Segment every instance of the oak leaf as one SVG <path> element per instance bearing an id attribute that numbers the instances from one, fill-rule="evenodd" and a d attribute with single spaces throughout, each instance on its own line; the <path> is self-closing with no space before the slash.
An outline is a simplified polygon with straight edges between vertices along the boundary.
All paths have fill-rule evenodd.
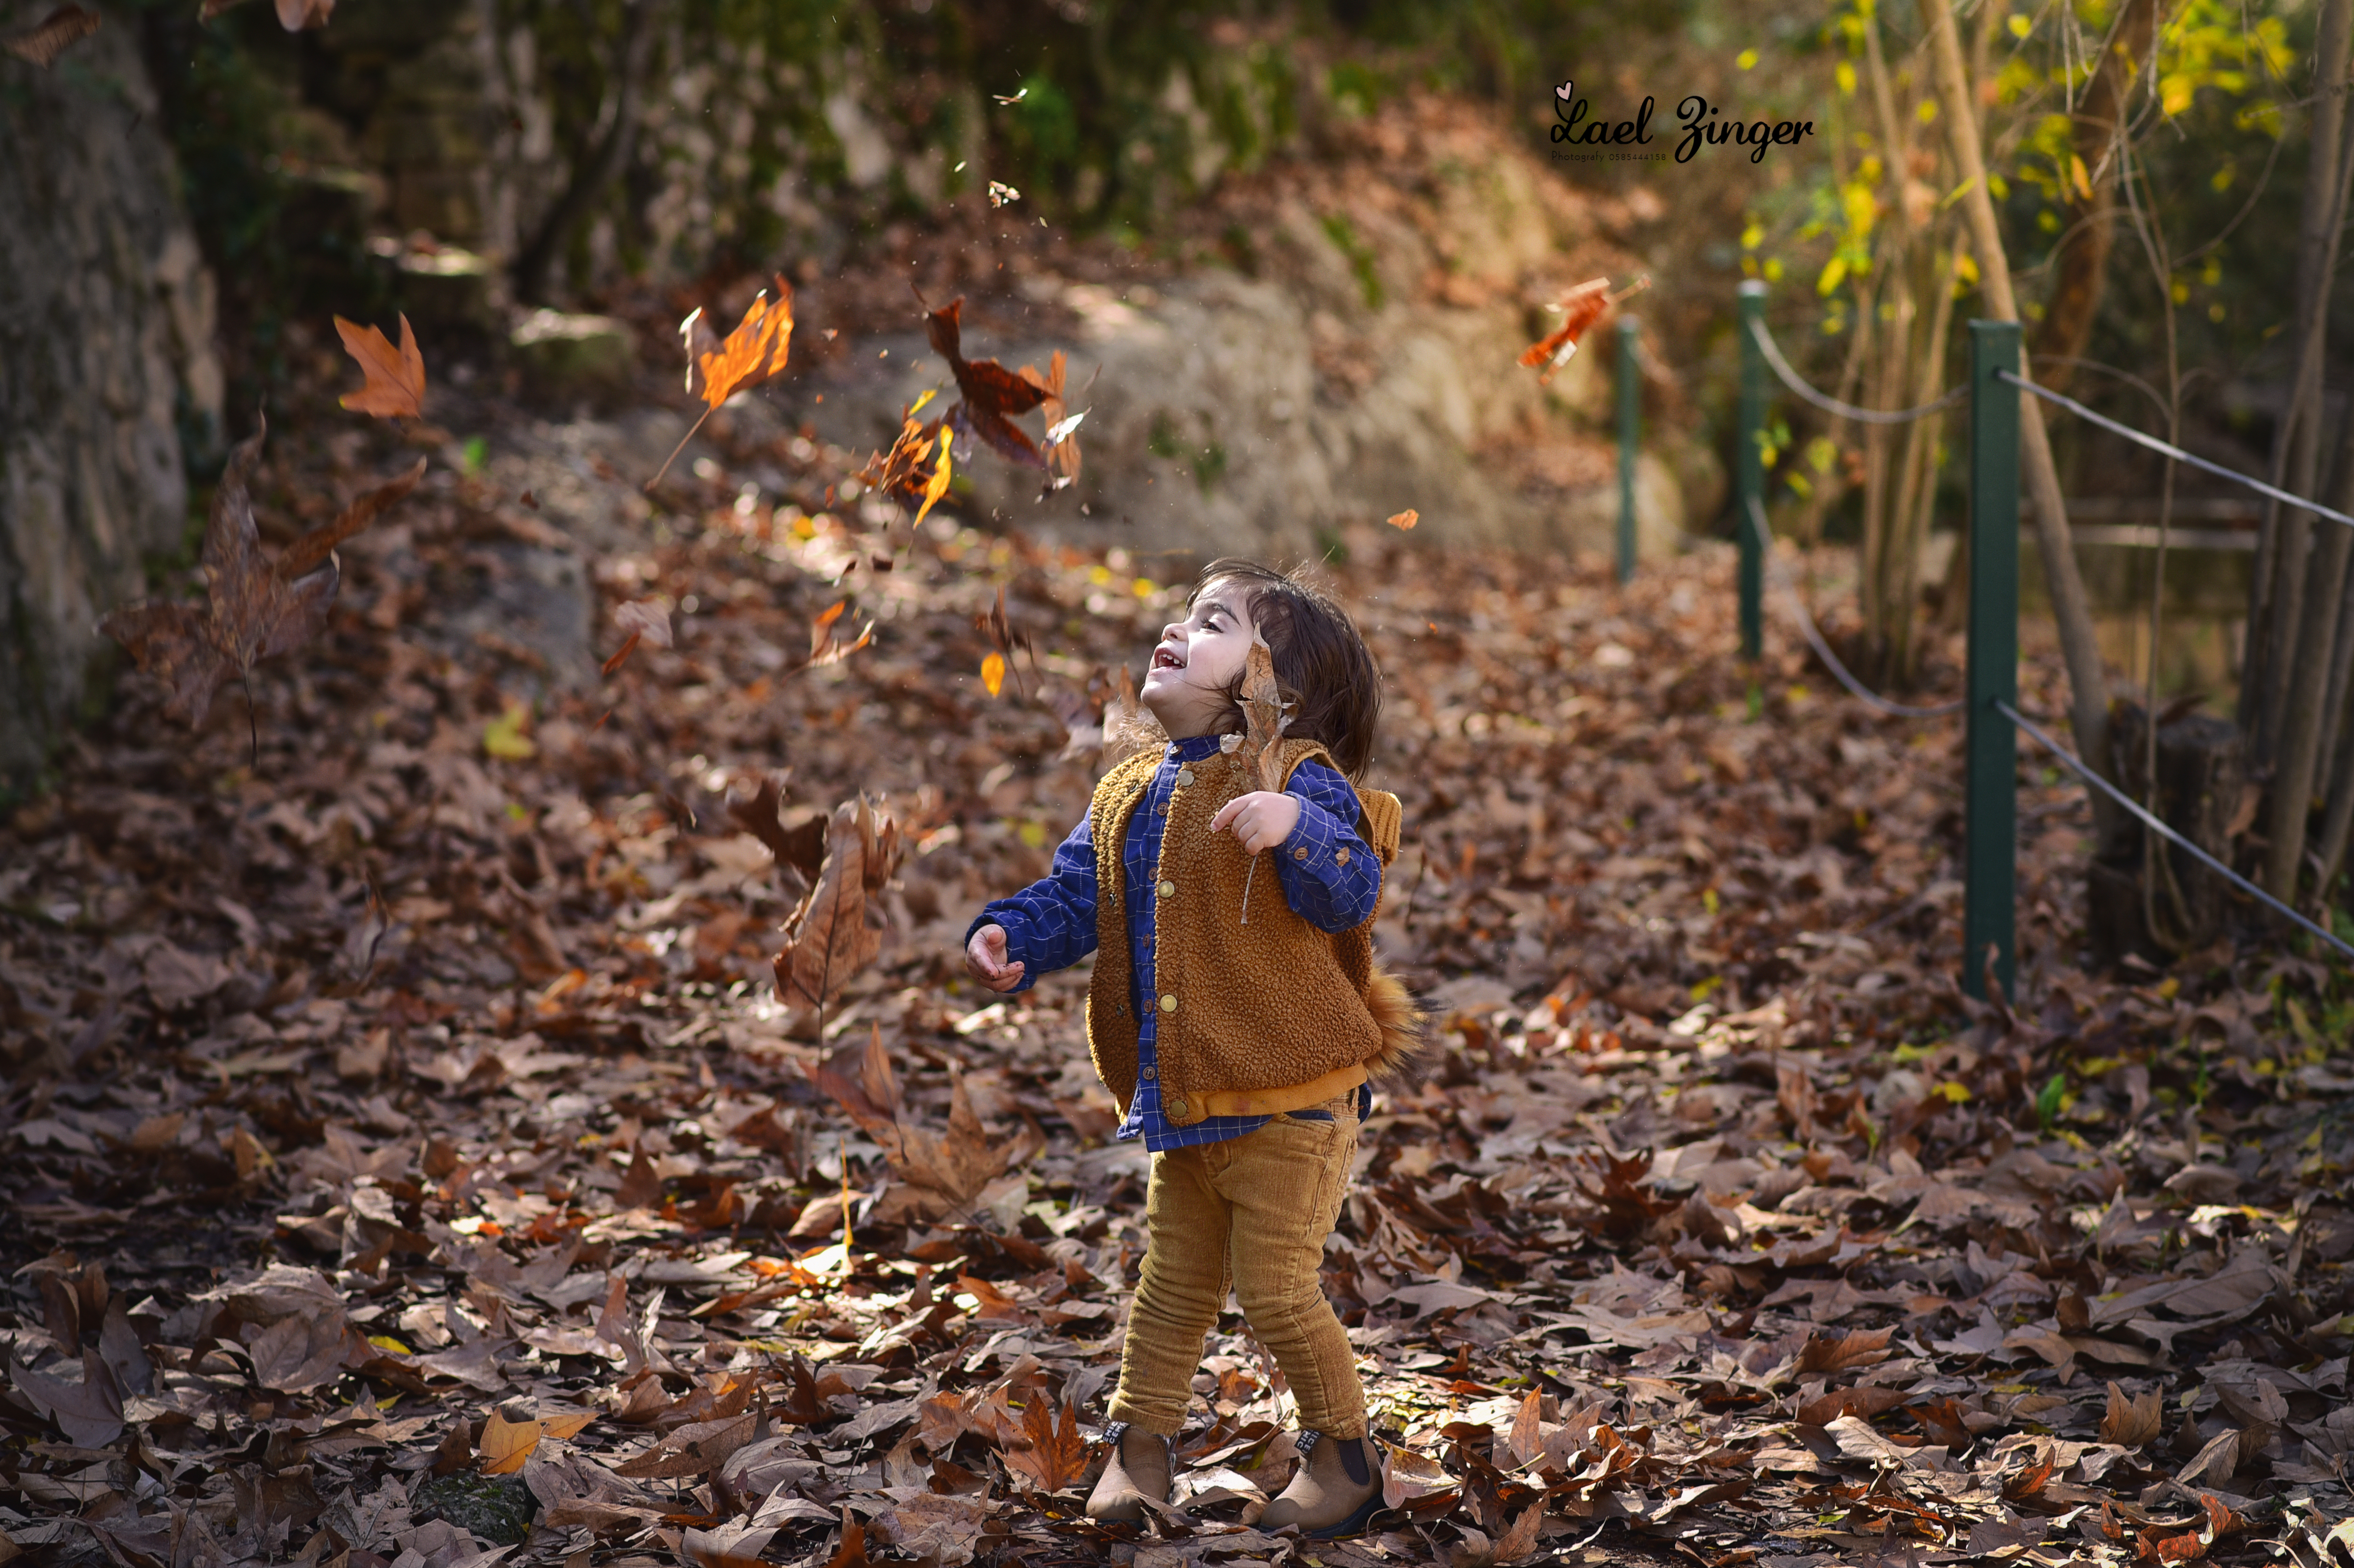
<path id="1" fill-rule="evenodd" d="M 1087 1467 L 1087 1447 L 1075 1407 L 1066 1403 L 1058 1414 L 1049 1400 L 1036 1396 L 1024 1410 L 1020 1441 L 1003 1450 L 1002 1458 L 1009 1471 L 1018 1475 L 1041 1492 L 1056 1492 L 1076 1482 Z"/>
<path id="2" fill-rule="evenodd" d="M 74 3 L 58 7 L 35 26 L 9 37 L 1 47 L 45 70 L 67 49 L 97 31 L 101 23 L 99 15 Z"/>
<path id="3" fill-rule="evenodd" d="M 720 1467 L 730 1454 L 751 1439 L 758 1422 L 757 1414 L 748 1411 L 734 1418 L 687 1424 L 631 1460 L 614 1467 L 614 1474 L 627 1479 L 674 1479 L 701 1475 Z"/>
<path id="4" fill-rule="evenodd" d="M 419 418 L 427 384 L 424 366 L 411 326 L 403 313 L 399 318 L 401 339 L 398 351 L 376 326 L 363 327 L 338 315 L 333 321 L 346 351 L 359 364 L 365 378 L 361 390 L 342 397 L 341 408 L 384 418 Z"/>

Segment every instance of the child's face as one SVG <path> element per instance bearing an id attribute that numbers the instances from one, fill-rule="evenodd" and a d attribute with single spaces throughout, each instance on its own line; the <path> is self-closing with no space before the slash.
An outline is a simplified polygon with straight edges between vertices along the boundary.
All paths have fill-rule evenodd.
<path id="1" fill-rule="evenodd" d="M 1218 579 L 1205 586 L 1196 598 L 1185 620 L 1168 625 L 1153 653 L 1138 697 L 1174 739 L 1209 733 L 1233 704 L 1229 692 L 1245 669 L 1255 633 L 1248 596 L 1232 579 Z"/>

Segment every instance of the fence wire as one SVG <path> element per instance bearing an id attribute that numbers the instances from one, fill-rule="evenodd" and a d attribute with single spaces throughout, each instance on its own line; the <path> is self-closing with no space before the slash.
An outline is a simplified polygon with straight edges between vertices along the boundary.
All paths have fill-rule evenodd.
<path id="1" fill-rule="evenodd" d="M 1867 424 L 1890 425 L 1907 423 L 1955 405 L 1967 397 L 1969 389 L 1967 383 L 1957 386 L 1933 402 L 1902 410 L 1877 410 L 1849 404 L 1821 392 L 1806 383 L 1787 362 L 1761 321 L 1751 322 L 1751 332 L 1768 364 L 1787 387 L 1801 399 L 1830 414 Z"/>
<path id="2" fill-rule="evenodd" d="M 2354 960 L 2354 947 L 2270 895 L 2198 846 L 2102 777 L 2008 703 L 1997 698 L 1993 705 L 2016 726 L 2034 738 L 2059 761 L 2139 820 L 2147 828 L 2189 852 L 2194 858 L 2264 905 L 2308 932 L 2346 958 Z"/>
<path id="3" fill-rule="evenodd" d="M 2146 448 L 2201 471 L 2236 482 L 2285 504 L 2344 525 L 2354 526 L 2354 517 L 2197 455 L 2105 416 L 2062 394 L 2010 372 L 1998 369 L 1996 376 Z"/>
<path id="4" fill-rule="evenodd" d="M 1782 584 L 1794 606 L 1806 641 L 1831 674 L 1849 693 L 1876 709 L 1894 716 L 1916 718 L 1944 716 L 1959 711 L 1966 705 L 1961 700 L 1920 706 L 1899 704 L 1869 689 L 1841 662 L 1818 627 L 1801 593 L 1786 580 Z M 1766 559 L 1770 563 L 1772 538 L 1759 502 L 1753 496 L 1745 503 L 1749 523 Z"/>

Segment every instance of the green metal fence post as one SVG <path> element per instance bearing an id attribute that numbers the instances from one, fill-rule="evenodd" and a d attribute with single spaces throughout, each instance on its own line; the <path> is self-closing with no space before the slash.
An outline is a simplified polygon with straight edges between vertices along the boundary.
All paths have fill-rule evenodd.
<path id="1" fill-rule="evenodd" d="M 1741 343 L 1738 431 L 1736 440 L 1735 504 L 1740 510 L 1735 521 L 1738 557 L 1739 626 L 1744 658 L 1755 662 L 1762 653 L 1762 602 L 1763 547 L 1751 523 L 1753 502 L 1762 510 L 1764 496 L 1764 458 L 1761 439 L 1766 421 L 1764 367 L 1755 329 L 1762 323 L 1766 285 L 1758 280 L 1745 280 L 1738 288 L 1738 316 Z"/>
<path id="2" fill-rule="evenodd" d="M 2020 390 L 1996 378 L 1999 369 L 2019 373 L 2020 328 L 2015 322 L 1971 321 L 1971 362 L 1966 797 L 1966 881 L 1962 987 L 1967 995 L 1986 1000 L 1986 953 L 1994 948 L 1997 980 L 2005 997 L 2012 995 L 2015 971 L 2016 825 L 2016 734 L 1997 701 L 2016 705 L 2019 600 Z"/>
<path id="3" fill-rule="evenodd" d="M 1617 544 L 1617 576 L 1621 586 L 1630 581 L 1635 570 L 1637 549 L 1636 481 L 1639 438 L 1639 377 L 1637 361 L 1639 322 L 1632 315 L 1621 314 L 1617 321 L 1619 507 Z"/>

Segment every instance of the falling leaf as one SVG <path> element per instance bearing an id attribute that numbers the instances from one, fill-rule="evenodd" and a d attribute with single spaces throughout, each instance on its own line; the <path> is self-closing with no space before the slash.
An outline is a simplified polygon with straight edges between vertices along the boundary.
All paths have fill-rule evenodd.
<path id="1" fill-rule="evenodd" d="M 275 10 L 282 28 L 291 33 L 324 26 L 332 16 L 335 0 L 275 0 Z"/>
<path id="2" fill-rule="evenodd" d="M 323 629 L 340 581 L 331 543 L 355 532 L 415 482 L 416 471 L 364 498 L 334 523 L 291 546 L 284 559 L 300 564 L 314 557 L 322 567 L 292 578 L 263 560 L 247 485 L 267 433 L 265 428 L 235 450 L 217 488 L 200 556 L 208 585 L 206 609 L 173 603 L 147 603 L 113 610 L 100 628 L 125 648 L 142 670 L 164 682 L 172 694 L 166 710 L 193 726 L 203 719 L 219 683 L 230 675 L 245 676 L 256 662 L 299 647 Z"/>
<path id="3" fill-rule="evenodd" d="M 793 322 L 791 286 L 780 276 L 774 279 L 777 293 L 773 302 L 765 290 L 753 299 L 737 327 L 723 340 L 716 341 L 699 307 L 681 323 L 681 334 L 690 346 L 687 390 L 715 410 L 738 391 L 762 384 L 782 371 L 787 366 Z"/>
<path id="4" fill-rule="evenodd" d="M 854 640 L 844 640 L 838 635 L 835 629 L 847 608 L 847 599 L 836 602 L 820 614 L 812 624 L 811 638 L 811 653 L 805 667 L 819 667 L 838 662 L 871 644 L 876 624 L 870 619 Z"/>
<path id="5" fill-rule="evenodd" d="M 359 496 L 329 524 L 295 540 L 280 556 L 273 568 L 280 577 L 290 581 L 303 577 L 327 563 L 335 547 L 370 524 L 383 512 L 412 492 L 427 471 L 427 461 L 419 457 L 404 474 Z"/>
<path id="6" fill-rule="evenodd" d="M 338 315 L 333 321 L 345 347 L 363 371 L 363 388 L 342 397 L 341 408 L 382 418 L 419 418 L 426 388 L 425 368 L 411 328 L 404 313 L 399 318 L 401 339 L 398 352 L 376 326 L 363 327 Z"/>
<path id="7" fill-rule="evenodd" d="M 651 600 L 636 600 L 623 603 L 615 609 L 615 624 L 627 634 L 621 645 L 601 666 L 602 673 L 610 677 L 625 663 L 642 641 L 663 648 L 673 647 L 673 632 L 668 612 Z"/>
<path id="8" fill-rule="evenodd" d="M 1575 354 L 1579 338 L 1610 304 L 1648 286 L 1647 276 L 1618 293 L 1611 294 L 1607 278 L 1592 279 L 1573 288 L 1552 308 L 1564 313 L 1564 323 L 1544 338 L 1523 351 L 1518 362 L 1527 367 L 1543 366 L 1539 384 L 1545 384 Z"/>
<path id="9" fill-rule="evenodd" d="M 914 519 L 914 524 L 920 524 L 937 503 L 947 495 L 952 480 L 951 434 L 944 429 L 939 432 L 937 460 L 933 473 L 925 485 L 922 503 Z"/>
<path id="10" fill-rule="evenodd" d="M 1052 1402 L 1042 1396 L 1033 1398 L 1024 1410 L 1020 1443 L 1002 1451 L 1005 1467 L 1042 1492 L 1055 1492 L 1075 1483 L 1088 1467 L 1088 1449 L 1076 1409 L 1067 1404 L 1062 1406 L 1058 1416 Z"/>
<path id="11" fill-rule="evenodd" d="M 764 383 L 787 367 L 793 319 L 791 285 L 777 275 L 775 301 L 763 290 L 748 306 L 741 322 L 721 340 L 698 308 L 681 322 L 680 334 L 687 353 L 686 390 L 705 402 L 705 408 L 644 488 L 651 492 L 708 417 L 736 393 Z"/>
<path id="12" fill-rule="evenodd" d="M 2160 1435 L 2163 1417 L 2162 1390 L 2154 1386 L 2141 1395 L 2128 1399 L 2118 1383 L 2111 1381 L 2107 1385 L 2107 1405 L 2098 1431 L 2100 1441 L 2136 1449 Z"/>
<path id="13" fill-rule="evenodd" d="M 1044 465 L 1039 449 L 1027 434 L 1011 422 L 1011 417 L 1037 408 L 1049 394 L 1047 387 L 1008 370 L 995 359 L 967 361 L 960 350 L 960 318 L 963 301 L 960 296 L 926 317 L 929 343 L 949 362 L 963 399 L 946 418 L 950 426 L 967 432 L 1011 461 L 1034 468 Z"/>
<path id="14" fill-rule="evenodd" d="M 1021 192 L 1013 185 L 991 179 L 988 183 L 987 193 L 991 206 L 994 208 L 999 208 L 1021 199 Z"/>
<path id="15" fill-rule="evenodd" d="M 1029 90 L 1026 85 L 1012 95 L 991 94 L 995 101 L 1002 105 L 1013 105 L 1022 102 L 1026 97 Z"/>
<path id="16" fill-rule="evenodd" d="M 1409 507 L 1386 518 L 1388 524 L 1402 530 L 1412 530 L 1418 522 L 1418 511 Z"/>
<path id="17" fill-rule="evenodd" d="M 1017 373 L 1022 378 L 1044 391 L 1039 408 L 1046 428 L 1043 458 L 1052 476 L 1051 488 L 1059 489 L 1073 483 L 1081 469 L 1081 453 L 1076 434 L 1087 411 L 1069 415 L 1065 403 L 1066 359 L 1059 348 L 1053 353 L 1046 374 L 1041 376 L 1034 366 L 1024 365 Z"/>
<path id="18" fill-rule="evenodd" d="M 76 43 L 96 32 L 101 25 L 100 15 L 77 4 L 69 4 L 54 10 L 35 26 L 7 37 L 3 48 L 45 70 L 52 66 L 57 58 Z"/>
<path id="19" fill-rule="evenodd" d="M 983 685 L 991 697 L 994 698 L 999 695 L 1006 673 L 1006 662 L 1002 654 L 993 651 L 984 656 L 981 668 L 981 678 Z"/>
<path id="20" fill-rule="evenodd" d="M 883 931 L 868 920 L 868 893 L 888 880 L 901 852 L 896 822 L 862 796 L 837 808 L 829 827 L 827 854 L 817 881 L 787 921 L 785 940 L 773 963 L 778 997 L 789 1005 L 823 1007 L 880 951 Z"/>

